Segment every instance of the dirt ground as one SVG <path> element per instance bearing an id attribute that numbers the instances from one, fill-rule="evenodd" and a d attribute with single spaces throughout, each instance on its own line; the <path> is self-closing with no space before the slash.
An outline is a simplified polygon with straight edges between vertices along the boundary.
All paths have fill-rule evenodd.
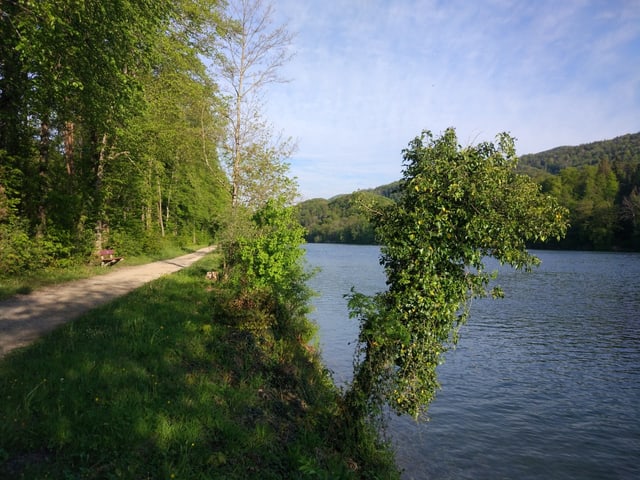
<path id="1" fill-rule="evenodd" d="M 28 294 L 15 296 L 0 302 L 0 358 L 14 349 L 27 345 L 42 335 L 92 309 L 127 293 L 163 275 L 170 274 L 190 265 L 212 251 L 216 247 L 206 247 L 196 252 L 175 258 L 138 266 L 117 266 L 112 272 L 94 277 L 39 289 Z"/>

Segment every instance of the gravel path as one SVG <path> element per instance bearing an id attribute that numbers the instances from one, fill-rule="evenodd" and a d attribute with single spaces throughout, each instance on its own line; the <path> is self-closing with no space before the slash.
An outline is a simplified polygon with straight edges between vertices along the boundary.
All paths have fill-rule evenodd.
<path id="1" fill-rule="evenodd" d="M 186 255 L 175 258 L 138 266 L 120 267 L 109 273 L 85 279 L 43 288 L 25 295 L 17 295 L 0 303 L 0 358 L 12 350 L 29 344 L 40 336 L 94 308 L 125 294 L 163 275 L 175 272 L 190 265 L 216 248 L 211 246 Z"/>

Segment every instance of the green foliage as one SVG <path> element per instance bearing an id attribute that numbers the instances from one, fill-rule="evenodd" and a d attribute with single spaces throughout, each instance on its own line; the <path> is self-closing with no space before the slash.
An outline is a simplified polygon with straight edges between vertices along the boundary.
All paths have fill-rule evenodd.
<path id="1" fill-rule="evenodd" d="M 369 191 L 365 190 L 351 194 L 338 196 L 329 200 L 321 199 L 313 199 L 300 203 L 298 217 L 301 224 L 307 231 L 306 240 L 315 243 L 341 243 L 364 244 L 376 244 L 374 229 L 370 223 L 366 209 L 361 208 L 363 204 L 379 208 L 392 203 L 392 198 L 397 198 L 397 188 L 386 188 L 391 186 L 387 186 Z"/>
<path id="2" fill-rule="evenodd" d="M 253 281 L 262 286 L 270 286 L 278 291 L 285 291 L 293 280 L 297 278 L 301 272 L 301 261 L 304 253 L 300 246 L 304 241 L 303 236 L 304 231 L 296 221 L 293 209 L 284 205 L 283 201 L 268 201 L 265 206 L 256 212 L 252 218 L 255 228 L 254 236 L 239 239 L 239 256 L 246 274 Z"/>
<path id="3" fill-rule="evenodd" d="M 640 244 L 637 233 L 637 223 L 628 207 L 633 203 L 630 198 L 634 190 L 640 188 L 640 133 L 626 135 L 609 140 L 591 143 L 574 147 L 561 147 L 536 154 L 522 156 L 520 170 L 535 178 L 545 191 L 557 197 L 562 205 L 570 209 L 570 227 L 565 239 L 559 242 L 551 242 L 550 246 L 557 248 L 611 250 L 622 249 L 640 251 Z"/>
<path id="4" fill-rule="evenodd" d="M 33 258 L 34 253 L 31 247 L 30 240 L 23 225 L 18 222 L 0 222 L 0 269 L 5 275 L 9 275 L 29 269 L 35 263 Z"/>
<path id="5" fill-rule="evenodd" d="M 237 236 L 223 245 L 229 270 L 228 274 L 236 286 L 239 296 L 245 296 L 254 303 L 266 293 L 272 304 L 273 315 L 262 322 L 268 324 L 272 321 L 279 322 L 269 326 L 278 335 L 288 335 L 291 331 L 301 329 L 290 325 L 306 314 L 311 293 L 306 284 L 310 274 L 306 272 L 303 264 L 304 252 L 301 246 L 304 241 L 304 231 L 297 221 L 294 208 L 285 206 L 285 198 L 278 200 L 269 200 L 266 205 L 251 216 L 250 223 L 240 229 L 236 226 Z M 309 340 L 314 331 L 307 331 L 304 336 L 305 341 Z"/>
<path id="6" fill-rule="evenodd" d="M 603 159 L 613 162 L 629 163 L 636 164 L 640 163 L 640 133 L 625 135 L 609 140 L 594 142 L 577 146 L 564 146 L 534 154 L 521 155 L 519 163 L 522 170 L 529 171 L 526 169 L 538 169 L 553 174 L 557 174 L 565 168 L 600 164 Z"/>
<path id="7" fill-rule="evenodd" d="M 217 27 L 221 24 L 220 3 L 214 0 L 192 0 L 144 2 L 125 0 L 116 2 L 43 0 L 38 2 L 4 2 L 0 19 L 0 132 L 0 227 L 3 231 L 0 263 L 9 264 L 14 272 L 91 259 L 91 252 L 110 245 L 125 254 L 161 250 L 168 239 L 175 244 L 209 243 L 216 232 L 215 220 L 228 202 L 226 181 L 216 154 L 224 124 L 220 95 L 201 58 L 213 54 Z M 5 213 L 5 203 L 11 206 L 11 219 Z"/>
<path id="8" fill-rule="evenodd" d="M 460 148 L 454 129 L 448 129 L 439 139 L 426 132 L 412 141 L 404 152 L 405 165 L 400 201 L 381 210 L 372 209 L 372 221 L 383 247 L 381 260 L 387 276 L 388 290 L 369 298 L 353 291 L 349 297 L 350 314 L 360 320 L 359 350 L 353 383 L 346 396 L 347 406 L 356 413 L 356 418 L 379 414 L 385 401 L 397 412 L 409 414 L 417 418 L 424 414 L 438 387 L 436 367 L 442 360 L 442 354 L 456 342 L 458 328 L 468 318 L 471 299 L 488 295 L 501 296 L 501 291 L 488 285 L 495 274 L 485 271 L 485 259 L 491 257 L 517 268 L 531 269 L 539 260 L 525 250 L 527 242 L 540 242 L 565 235 L 567 211 L 551 197 L 543 194 L 531 178 L 514 173 L 517 162 L 513 139 L 506 134 L 497 136 L 497 144 L 485 143 L 470 147 Z"/>
<path id="9" fill-rule="evenodd" d="M 634 206 L 634 192 L 640 191 L 640 158 L 637 154 L 640 141 L 640 134 L 630 134 L 610 140 L 573 147 L 561 147 L 537 154 L 525 155 L 519 159 L 517 171 L 531 177 L 542 187 L 543 191 L 556 197 L 562 206 L 570 210 L 570 225 L 566 235 L 562 240 L 549 239 L 545 242 L 530 242 L 529 247 L 542 248 L 617 250 L 629 250 L 640 251 L 640 239 L 637 210 Z M 321 199 L 308 200 L 300 204 L 300 222 L 308 231 L 307 238 L 308 242 L 372 243 L 376 241 L 366 211 L 356 207 L 360 203 L 357 198 L 362 192 L 342 195 L 329 200 Z M 397 182 L 363 192 L 400 202 L 400 192 Z M 353 207 L 344 208 L 345 204 Z"/>
<path id="10" fill-rule="evenodd" d="M 578 167 L 567 167 L 554 176 L 548 175 L 537 177 L 544 191 L 557 197 L 561 204 L 569 209 L 571 225 L 565 240 L 553 244 L 557 247 L 606 250 L 615 249 L 624 249 L 639 250 L 640 246 L 634 234 L 635 230 L 634 217 L 628 209 L 633 191 L 640 186 L 640 163 L 635 165 L 622 163 L 612 164 L 604 158 L 598 165 L 589 165 Z"/>
<path id="11" fill-rule="evenodd" d="M 345 423 L 338 407 L 339 396 L 316 352 L 298 339 L 298 331 L 267 343 L 244 326 L 243 316 L 260 316 L 260 310 L 269 303 L 266 295 L 252 305 L 239 303 L 232 282 L 211 283 L 204 274 L 219 267 L 219 257 L 209 256 L 187 269 L 153 282 L 62 327 L 31 346 L 12 353 L 0 363 L 0 478 L 12 478 L 65 480 L 71 478 L 246 479 L 308 478 L 307 473 L 323 478 L 398 478 L 390 452 L 378 443 L 376 449 L 370 447 L 377 434 L 370 430 L 367 444 L 342 436 L 343 441 L 335 442 Z M 234 308 L 234 318 L 227 318 L 222 303 Z"/>

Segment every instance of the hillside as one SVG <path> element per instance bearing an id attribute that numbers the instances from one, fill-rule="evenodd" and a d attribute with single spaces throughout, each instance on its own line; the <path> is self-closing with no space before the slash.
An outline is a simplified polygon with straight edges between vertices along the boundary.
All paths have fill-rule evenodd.
<path id="1" fill-rule="evenodd" d="M 522 155 L 519 160 L 519 164 L 522 169 L 529 167 L 557 175 L 563 168 L 599 164 L 601 160 L 607 159 L 611 162 L 640 163 L 640 133 L 620 136 L 610 140 L 598 141 L 576 146 L 564 146 L 558 147 L 538 153 Z"/>
<path id="2" fill-rule="evenodd" d="M 375 239 L 373 230 L 369 223 L 366 215 L 355 200 L 357 195 L 367 198 L 380 205 L 394 201 L 389 198 L 393 193 L 393 188 L 386 190 L 384 186 L 378 188 L 350 194 L 339 195 L 328 200 L 320 198 L 302 202 L 299 206 L 299 221 L 307 229 L 306 240 L 312 243 L 338 243 L 361 244 L 375 244 Z"/>
<path id="3" fill-rule="evenodd" d="M 553 248 L 598 250 L 627 250 L 640 251 L 640 133 L 636 133 L 576 146 L 562 146 L 538 153 L 520 156 L 518 171 L 536 179 L 544 191 L 557 197 L 561 203 L 569 209 L 571 225 L 567 237 L 561 242 L 549 246 Z M 307 230 L 307 241 L 317 243 L 345 243 L 368 244 L 375 243 L 374 233 L 367 220 L 366 213 L 362 211 L 355 200 L 357 196 L 364 195 L 381 205 L 396 200 L 399 193 L 399 181 L 366 190 L 337 196 L 330 199 L 314 199 L 303 202 L 299 205 L 299 220 Z"/>

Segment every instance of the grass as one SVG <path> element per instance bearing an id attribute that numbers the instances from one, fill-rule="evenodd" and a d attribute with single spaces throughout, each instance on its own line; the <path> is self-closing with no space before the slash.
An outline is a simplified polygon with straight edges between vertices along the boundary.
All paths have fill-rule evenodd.
<path id="1" fill-rule="evenodd" d="M 171 258 L 193 252 L 200 248 L 204 247 L 204 245 L 191 248 L 184 248 L 168 245 L 152 255 L 127 256 L 122 262 L 112 267 L 100 267 L 98 260 L 92 264 L 76 265 L 70 265 L 62 267 L 43 269 L 25 272 L 17 275 L 5 276 L 0 273 L 0 301 L 16 294 L 27 294 L 34 290 L 46 286 L 59 283 L 91 277 L 109 272 L 113 268 L 119 268 L 123 266 L 130 266 L 143 264 L 164 259 Z"/>
<path id="2" fill-rule="evenodd" d="M 27 348 L 15 351 L 0 361 L 0 478 L 33 479 L 194 479 L 399 478 L 390 452 L 373 431 L 369 437 L 353 440 L 343 429 L 338 393 L 314 351 L 304 344 L 262 335 L 238 321 L 221 316 L 220 297 L 229 293 L 205 280 L 205 272 L 216 268 L 217 257 L 211 254 L 189 268 L 153 282 L 62 327 Z"/>

